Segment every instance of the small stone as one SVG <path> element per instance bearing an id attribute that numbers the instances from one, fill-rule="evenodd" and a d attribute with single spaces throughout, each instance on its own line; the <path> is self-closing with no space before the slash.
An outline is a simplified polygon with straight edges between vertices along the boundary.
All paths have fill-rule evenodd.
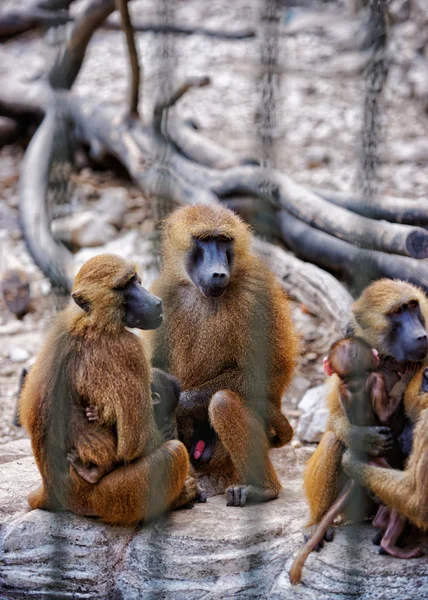
<path id="1" fill-rule="evenodd" d="M 303 444 L 302 443 L 299 439 L 293 439 L 291 442 L 291 446 L 296 449 L 299 448 L 301 448 Z"/>
<path id="2" fill-rule="evenodd" d="M 52 289 L 52 288 L 51 284 L 49 280 L 45 279 L 46 280 L 42 280 L 39 285 L 40 292 L 42 296 L 47 296 L 51 293 Z"/>
<path id="3" fill-rule="evenodd" d="M 326 408 L 320 408 L 314 412 L 312 416 L 311 421 L 307 429 L 303 438 L 303 441 L 311 443 L 318 443 L 326 429 L 328 419 L 329 415 L 329 410 Z"/>
<path id="4" fill-rule="evenodd" d="M 306 354 L 306 357 L 309 362 L 313 362 L 318 359 L 318 354 L 315 352 L 310 352 Z"/>
<path id="5" fill-rule="evenodd" d="M 9 352 L 9 357 L 12 362 L 21 363 L 19 362 L 24 362 L 28 360 L 30 356 L 30 353 L 25 348 L 19 347 L 13 347 Z"/>
<path id="6" fill-rule="evenodd" d="M 307 168 L 312 169 L 318 168 L 329 163 L 331 159 L 329 153 L 326 148 L 315 146 L 309 148 L 306 154 L 306 162 Z"/>

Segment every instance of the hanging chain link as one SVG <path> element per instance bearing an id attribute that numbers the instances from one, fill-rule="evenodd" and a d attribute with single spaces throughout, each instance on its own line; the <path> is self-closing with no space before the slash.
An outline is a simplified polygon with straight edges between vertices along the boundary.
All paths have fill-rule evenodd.
<path id="1" fill-rule="evenodd" d="M 260 88 L 260 101 L 257 113 L 257 131 L 261 146 L 261 153 L 262 165 L 266 167 L 273 167 L 275 162 L 274 132 L 277 124 L 276 111 L 276 105 L 279 92 L 278 53 L 279 25 L 281 12 L 281 2 L 277 0 L 263 0 L 261 10 L 260 19 L 261 23 L 260 30 L 260 78 L 259 82 Z"/>
<path id="2" fill-rule="evenodd" d="M 361 140 L 361 149 L 360 166 L 358 176 L 359 189 L 365 202 L 372 202 L 377 192 L 377 170 L 379 163 L 377 148 L 379 141 L 381 126 L 379 103 L 388 73 L 387 42 L 387 30 L 385 0 L 370 0 L 370 7 L 365 46 L 371 49 L 371 56 L 365 72 L 365 82 L 366 86 L 364 103 L 363 126 Z"/>

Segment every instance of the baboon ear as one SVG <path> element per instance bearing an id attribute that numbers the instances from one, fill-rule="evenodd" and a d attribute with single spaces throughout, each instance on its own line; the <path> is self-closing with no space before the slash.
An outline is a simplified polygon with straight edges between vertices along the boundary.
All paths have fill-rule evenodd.
<path id="1" fill-rule="evenodd" d="M 153 405 L 157 405 L 161 404 L 161 397 L 157 392 L 153 392 L 153 390 L 151 395 L 152 397 L 152 403 Z"/>
<path id="2" fill-rule="evenodd" d="M 90 313 L 90 304 L 85 298 L 82 292 L 78 290 L 71 294 L 72 298 L 76 304 L 86 312 Z"/>

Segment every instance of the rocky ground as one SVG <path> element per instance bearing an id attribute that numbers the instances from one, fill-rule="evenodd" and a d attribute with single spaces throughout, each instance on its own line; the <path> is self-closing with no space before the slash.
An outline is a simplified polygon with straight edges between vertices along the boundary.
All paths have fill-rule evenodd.
<path id="1" fill-rule="evenodd" d="M 54 515 L 43 511 L 26 512 L 26 495 L 39 484 L 40 478 L 27 441 L 20 440 L 0 446 L 0 521 L 6 522 L 0 529 L 0 598 L 7 600 L 20 600 L 27 597 L 40 599 L 137 600 L 142 598 L 186 600 L 238 598 L 248 600 L 258 599 L 329 600 L 425 600 L 427 596 L 428 564 L 425 557 L 409 561 L 379 555 L 371 540 L 375 531 L 369 524 L 345 525 L 337 528 L 335 539 L 320 552 L 311 554 L 303 570 L 302 583 L 296 586 L 289 584 L 288 572 L 302 541 L 302 530 L 307 517 L 301 482 L 303 467 L 312 449 L 288 447 L 272 451 L 272 459 L 284 488 L 279 498 L 264 505 L 241 508 L 227 507 L 223 496 L 214 497 L 190 510 L 179 510 L 149 526 L 134 530 L 112 527 L 66 513 Z M 408 543 L 418 543 L 414 536 Z"/>

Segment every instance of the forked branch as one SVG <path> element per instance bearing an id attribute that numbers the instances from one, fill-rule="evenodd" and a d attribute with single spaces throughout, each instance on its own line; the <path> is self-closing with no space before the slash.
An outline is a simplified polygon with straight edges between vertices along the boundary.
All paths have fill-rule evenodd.
<path id="1" fill-rule="evenodd" d="M 194 77 L 186 79 L 176 90 L 172 92 L 171 96 L 166 98 L 160 99 L 155 105 L 153 113 L 153 127 L 158 134 L 162 134 L 162 124 L 165 112 L 171 107 L 175 105 L 178 101 L 187 91 L 193 87 L 203 87 L 210 84 L 210 78 L 206 76 L 201 77 Z"/>

